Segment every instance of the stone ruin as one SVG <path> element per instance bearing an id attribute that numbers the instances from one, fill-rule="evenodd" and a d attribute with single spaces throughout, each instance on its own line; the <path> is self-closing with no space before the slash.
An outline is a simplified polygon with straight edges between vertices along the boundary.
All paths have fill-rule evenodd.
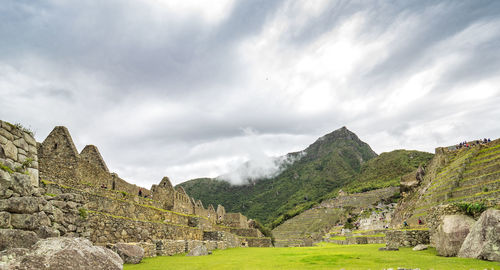
<path id="1" fill-rule="evenodd" d="M 131 184 L 110 172 L 96 146 L 88 145 L 79 153 L 76 148 L 67 127 L 56 126 L 42 143 L 37 143 L 31 134 L 9 123 L 0 121 L 0 237 L 0 252 L 16 247 L 27 248 L 41 239 L 52 237 L 82 237 L 88 239 L 95 245 L 112 247 L 119 243 L 133 244 L 144 249 L 144 255 L 148 257 L 188 252 L 197 247 L 204 246 L 209 250 L 243 246 L 271 246 L 271 239 L 264 236 L 257 228 L 249 228 L 247 218 L 239 213 L 227 213 L 222 205 L 217 205 L 217 212 L 211 204 L 206 209 L 201 201 L 190 197 L 181 186 L 174 189 L 168 177 L 164 177 L 159 183 L 148 189 Z"/>

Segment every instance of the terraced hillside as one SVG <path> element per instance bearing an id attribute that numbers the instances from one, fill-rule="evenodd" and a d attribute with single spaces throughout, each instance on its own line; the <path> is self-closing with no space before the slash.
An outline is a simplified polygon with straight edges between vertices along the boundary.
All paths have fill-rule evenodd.
<path id="1" fill-rule="evenodd" d="M 381 201 L 387 201 L 399 191 L 398 187 L 387 188 L 349 195 L 342 195 L 337 198 L 324 201 L 319 205 L 300 214 L 286 221 L 272 231 L 275 241 L 275 246 L 281 247 L 288 246 L 304 246 L 309 242 L 321 240 L 322 236 L 327 233 L 339 222 L 344 223 L 349 215 L 354 214 L 358 214 L 364 209 L 373 207 Z"/>
<path id="2" fill-rule="evenodd" d="M 343 210 L 339 208 L 313 208 L 315 209 L 310 209 L 295 217 L 286 221 L 272 231 L 276 247 L 281 247 L 304 246 L 308 242 L 312 244 L 313 241 L 319 238 L 325 233 L 327 232 L 330 227 L 338 223 L 342 219 L 345 214 Z"/>
<path id="3" fill-rule="evenodd" d="M 468 148 L 455 149 L 455 147 L 443 148 L 437 148 L 435 157 L 426 169 L 427 173 L 419 187 L 413 192 L 409 194 L 401 201 L 396 210 L 396 217 L 393 221 L 395 225 L 405 220 L 414 223 L 420 218 L 425 218 L 429 212 L 430 208 L 442 204 L 446 204 L 458 202 L 483 202 L 487 205 L 498 205 L 500 201 L 500 138 L 487 144 L 476 145 Z"/>

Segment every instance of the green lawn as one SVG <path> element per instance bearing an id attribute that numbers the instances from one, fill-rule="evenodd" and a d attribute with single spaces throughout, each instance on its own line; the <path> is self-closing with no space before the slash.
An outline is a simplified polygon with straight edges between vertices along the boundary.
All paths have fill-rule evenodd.
<path id="1" fill-rule="evenodd" d="M 377 269 L 404 267 L 409 268 L 432 269 L 500 269 L 500 264 L 496 262 L 490 262 L 473 259 L 440 257 L 435 255 L 436 253 L 434 249 L 423 251 L 413 251 L 409 248 L 402 248 L 398 251 L 377 251 L 384 244 L 358 245 L 338 245 L 327 243 L 323 243 L 315 247 L 289 248 L 237 248 L 222 250 L 215 250 L 212 255 L 197 257 L 187 257 L 183 254 L 169 257 L 146 258 L 138 265 L 124 265 L 124 270 L 145 269 L 151 270 L 158 269 L 286 269 Z"/>

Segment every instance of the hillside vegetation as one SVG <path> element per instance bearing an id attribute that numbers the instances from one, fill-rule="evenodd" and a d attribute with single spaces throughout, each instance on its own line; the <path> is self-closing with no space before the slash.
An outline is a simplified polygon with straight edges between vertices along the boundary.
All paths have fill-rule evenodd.
<path id="1" fill-rule="evenodd" d="M 225 206 L 227 211 L 242 213 L 250 218 L 256 219 L 269 226 L 275 227 L 290 218 L 306 210 L 323 199 L 335 197 L 339 188 L 352 193 L 390 186 L 399 186 L 399 176 L 414 170 L 421 164 L 432 158 L 432 154 L 415 151 L 398 150 L 388 153 L 384 153 L 377 157 L 369 145 L 361 141 L 354 133 L 344 127 L 320 138 L 304 150 L 305 154 L 301 159 L 290 165 L 274 178 L 257 180 L 246 185 L 234 186 L 223 180 L 204 178 L 191 180 L 181 184 L 189 195 L 201 199 L 204 204 L 221 204 Z M 287 155 L 299 155 L 298 151 Z"/>
<path id="2" fill-rule="evenodd" d="M 411 150 L 394 150 L 394 151 L 383 153 L 377 157 L 363 164 L 359 177 L 354 181 L 348 184 L 343 190 L 349 193 L 356 193 L 393 186 L 399 186 L 401 176 L 408 173 L 412 172 L 420 166 L 428 163 L 434 155 L 430 153 Z"/>
<path id="3" fill-rule="evenodd" d="M 302 158 L 286 168 L 274 178 L 259 180 L 247 185 L 233 186 L 223 180 L 207 179 L 196 179 L 181 184 L 189 195 L 201 199 L 204 204 L 221 204 L 225 206 L 227 211 L 236 212 L 241 212 L 250 218 L 254 218 L 268 225 L 279 217 L 285 215 L 289 212 L 300 212 L 308 208 L 322 199 L 331 191 L 353 181 L 359 174 L 363 163 L 377 156 L 369 146 L 358 138 L 354 133 L 344 127 L 320 138 L 304 150 L 306 154 Z M 298 153 L 292 153 L 288 155 L 298 155 Z"/>

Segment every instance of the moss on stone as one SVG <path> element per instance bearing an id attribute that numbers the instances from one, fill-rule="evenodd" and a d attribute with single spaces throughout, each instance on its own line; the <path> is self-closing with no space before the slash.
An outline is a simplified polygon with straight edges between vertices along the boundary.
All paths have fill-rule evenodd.
<path id="1" fill-rule="evenodd" d="M 1 163 L 0 164 L 0 169 L 7 172 L 7 173 L 12 174 L 14 171 L 7 166 Z"/>

